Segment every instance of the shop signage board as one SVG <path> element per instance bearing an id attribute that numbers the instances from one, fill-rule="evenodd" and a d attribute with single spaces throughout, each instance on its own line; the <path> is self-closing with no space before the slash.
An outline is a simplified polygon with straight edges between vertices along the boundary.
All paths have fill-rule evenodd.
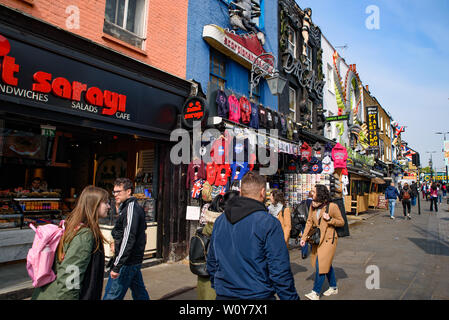
<path id="1" fill-rule="evenodd" d="M 265 52 L 261 46 L 260 42 L 254 34 L 254 38 L 248 39 L 250 38 L 244 39 L 249 45 L 245 46 L 237 41 L 239 36 L 236 35 L 216 25 L 206 25 L 203 29 L 203 39 L 216 49 L 224 54 L 228 56 L 248 69 L 251 69 L 251 66 L 259 55 Z M 258 66 L 268 72 L 268 75 L 273 75 L 275 68 L 270 64 L 259 58 L 257 61 Z"/>
<path id="2" fill-rule="evenodd" d="M 146 84 L 143 76 L 140 82 L 119 72 L 119 68 L 109 65 L 102 61 L 65 48 L 55 47 L 55 44 L 39 39 L 39 45 L 29 43 L 24 41 L 36 41 L 31 35 L 23 40 L 15 35 L 9 36 L 0 25 L 0 61 L 2 65 L 0 83 L 0 100 L 8 101 L 14 103 L 48 110 L 103 121 L 113 122 L 128 126 L 138 125 L 139 128 L 152 130 L 156 129 L 171 130 L 176 124 L 176 119 L 185 98 L 156 87 Z"/>
<path id="3" fill-rule="evenodd" d="M 327 122 L 342 121 L 349 120 L 350 115 L 349 114 L 345 114 L 347 115 L 335 116 L 327 117 L 326 119 L 326 123 Z"/>
<path id="4" fill-rule="evenodd" d="M 372 147 L 377 147 L 379 146 L 378 125 L 378 111 L 377 106 L 368 106 L 367 108 L 368 120 L 368 132 L 369 146 Z"/>
<path id="5" fill-rule="evenodd" d="M 185 126 L 189 128 L 193 128 L 194 124 L 200 124 L 204 122 L 207 118 L 207 102 L 204 98 L 198 97 L 189 97 L 184 104 L 182 114 L 182 120 Z"/>

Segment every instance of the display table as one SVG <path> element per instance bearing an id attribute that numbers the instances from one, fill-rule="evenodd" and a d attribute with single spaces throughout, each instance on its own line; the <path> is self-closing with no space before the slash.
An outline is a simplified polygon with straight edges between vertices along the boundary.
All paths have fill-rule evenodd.
<path id="1" fill-rule="evenodd" d="M 144 253 L 144 257 L 147 258 L 151 257 L 155 255 L 157 251 L 157 222 L 147 222 L 147 227 L 146 231 L 147 239 L 146 245 Z M 108 242 L 113 241 L 112 237 L 111 232 L 114 226 L 106 225 L 100 225 L 100 229 L 103 235 Z M 110 248 L 109 243 L 104 245 L 106 259 L 109 260 L 113 255 Z"/>
<path id="2" fill-rule="evenodd" d="M 28 252 L 32 245 L 34 238 L 35 232 L 31 229 L 9 229 L 7 230 L 0 230 L 0 263 L 2 263 L 20 260 L 26 259 Z"/>

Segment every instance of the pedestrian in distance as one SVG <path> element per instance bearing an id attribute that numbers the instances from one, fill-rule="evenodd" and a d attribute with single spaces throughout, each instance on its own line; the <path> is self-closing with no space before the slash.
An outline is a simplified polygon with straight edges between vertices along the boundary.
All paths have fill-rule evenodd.
<path id="1" fill-rule="evenodd" d="M 447 188 L 446 184 L 443 184 L 442 186 L 443 194 L 444 199 L 445 198 L 447 193 Z"/>
<path id="2" fill-rule="evenodd" d="M 322 185 L 315 185 L 313 201 L 311 205 L 304 233 L 301 239 L 300 245 L 305 247 L 309 233 L 314 226 L 318 227 L 320 231 L 320 239 L 318 245 L 312 243 L 311 261 L 312 265 L 316 270 L 313 290 L 305 296 L 311 300 L 319 300 L 322 287 L 327 276 L 329 284 L 329 289 L 322 294 L 328 296 L 338 294 L 338 290 L 335 273 L 332 263 L 335 254 L 338 241 L 338 236 L 335 227 L 342 227 L 345 223 L 337 204 L 331 202 L 331 198 L 330 193 L 326 186 Z"/>
<path id="3" fill-rule="evenodd" d="M 119 210 L 120 214 L 111 233 L 115 243 L 110 247 L 114 254 L 108 265 L 111 269 L 103 300 L 122 300 L 128 289 L 131 289 L 133 300 L 149 300 L 150 298 L 143 281 L 141 270 L 141 266 L 143 259 L 146 242 L 146 228 L 145 213 L 142 207 L 138 203 L 136 198 L 132 196 L 132 189 L 133 185 L 131 180 L 127 178 L 119 178 L 114 181 L 113 193 L 116 203 L 120 204 Z"/>
<path id="4" fill-rule="evenodd" d="M 225 195 L 219 195 L 214 198 L 210 206 L 206 211 L 204 216 L 206 223 L 202 230 L 202 234 L 208 237 L 212 236 L 213 226 L 216 220 L 224 211 L 227 203 L 234 197 L 239 196 L 239 192 L 233 190 L 225 193 Z M 198 300 L 216 300 L 216 295 L 215 290 L 211 286 L 210 277 L 198 276 L 197 283 L 197 288 Z"/>
<path id="5" fill-rule="evenodd" d="M 266 196 L 266 179 L 255 172 L 248 172 L 241 181 L 241 197 L 235 197 L 229 201 L 223 214 L 217 218 L 214 225 L 207 258 L 207 270 L 210 275 L 211 284 L 217 295 L 217 300 L 234 300 L 241 299 L 264 300 L 275 300 L 275 293 L 282 300 L 299 300 L 295 287 L 293 275 L 291 271 L 289 253 L 284 238 L 284 233 L 279 220 L 272 216 L 264 205 Z"/>
<path id="6" fill-rule="evenodd" d="M 281 224 L 284 234 L 284 239 L 288 248 L 289 241 L 290 237 L 291 225 L 291 209 L 285 206 L 285 201 L 283 192 L 277 189 L 273 189 L 271 193 L 270 198 L 271 203 L 269 207 L 268 206 L 269 213 L 279 220 Z"/>
<path id="7" fill-rule="evenodd" d="M 433 211 L 433 207 L 435 206 L 435 211 L 438 212 L 438 189 L 436 184 L 434 183 L 433 182 L 430 188 L 430 200 L 431 202 L 430 211 Z"/>
<path id="8" fill-rule="evenodd" d="M 416 206 L 416 202 L 417 198 L 419 195 L 418 189 L 417 185 L 415 181 L 413 181 L 410 187 L 411 191 L 411 204 L 412 206 Z"/>
<path id="9" fill-rule="evenodd" d="M 394 214 L 396 201 L 399 196 L 400 195 L 398 191 L 395 187 L 394 182 L 391 182 L 390 186 L 387 187 L 385 193 L 385 198 L 388 200 L 390 213 L 390 217 L 391 219 L 395 219 Z"/>
<path id="10" fill-rule="evenodd" d="M 306 200 L 302 200 L 306 202 L 307 212 L 306 219 L 307 221 L 308 213 L 310 211 L 310 207 L 313 201 L 314 190 L 313 192 L 313 190 L 309 192 L 308 197 Z M 311 245 L 307 242 L 304 246 L 301 247 L 302 255 L 302 259 L 306 259 L 308 256 Z M 305 223 L 301 225 L 301 237 L 304 233 L 306 223 Z"/>
<path id="11" fill-rule="evenodd" d="M 103 284 L 105 257 L 103 244 L 107 242 L 100 231 L 98 220 L 106 217 L 110 208 L 108 192 L 104 189 L 92 186 L 88 186 L 81 192 L 76 205 L 65 221 L 65 230 L 57 249 L 53 266 L 56 276 L 54 281 L 44 286 L 35 289 L 32 296 L 32 300 L 101 300 Z"/>
<path id="12" fill-rule="evenodd" d="M 438 201 L 440 205 L 442 203 L 443 193 L 442 185 L 439 183 L 437 184 L 438 194 Z"/>
<path id="13" fill-rule="evenodd" d="M 412 191 L 409 187 L 407 183 L 405 183 L 400 193 L 399 199 L 402 201 L 404 218 L 411 219 L 410 212 L 411 214 L 411 205 Z M 407 214 L 407 210 L 408 208 L 408 212 Z"/>

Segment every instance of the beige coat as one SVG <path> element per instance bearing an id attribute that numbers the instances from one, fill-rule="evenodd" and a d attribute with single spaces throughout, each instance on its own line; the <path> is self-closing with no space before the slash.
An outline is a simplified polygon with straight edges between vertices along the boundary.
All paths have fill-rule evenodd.
<path id="1" fill-rule="evenodd" d="M 286 243 L 286 244 L 288 248 L 289 237 L 290 239 L 291 223 L 291 215 L 290 210 L 287 206 L 284 210 L 284 214 L 283 215 L 281 211 L 278 215 L 278 218 L 281 224 L 284 234 L 284 239 Z"/>
<path id="2" fill-rule="evenodd" d="M 328 273 L 332 264 L 333 258 L 337 247 L 338 237 L 335 227 L 340 227 L 344 225 L 344 221 L 340 212 L 339 207 L 335 204 L 331 202 L 329 209 L 329 214 L 332 219 L 328 222 L 322 217 L 327 207 L 322 208 L 320 213 L 321 221 L 319 228 L 321 233 L 320 244 L 318 245 L 312 245 L 312 251 L 310 256 L 312 265 L 315 268 L 317 256 L 318 256 L 319 268 L 319 273 L 324 274 Z M 318 226 L 318 220 L 316 216 L 316 210 L 311 205 L 302 240 L 306 241 L 309 232 L 313 226 Z"/>

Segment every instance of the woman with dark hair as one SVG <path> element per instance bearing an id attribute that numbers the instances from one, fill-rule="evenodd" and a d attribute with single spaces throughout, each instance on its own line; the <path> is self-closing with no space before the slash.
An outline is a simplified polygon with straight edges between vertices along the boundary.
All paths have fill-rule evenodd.
<path id="1" fill-rule="evenodd" d="M 277 189 L 273 189 L 271 193 L 270 198 L 271 204 L 268 208 L 269 213 L 279 220 L 281 224 L 284 234 L 284 239 L 286 244 L 288 248 L 288 242 L 290 237 L 291 225 L 291 212 L 289 208 L 285 207 L 285 201 L 283 192 Z"/>
<path id="2" fill-rule="evenodd" d="M 320 294 L 326 276 L 330 287 L 323 295 L 328 296 L 338 294 L 336 279 L 334 270 L 332 264 L 336 249 L 338 240 L 338 236 L 335 227 L 340 227 L 344 225 L 344 220 L 341 215 L 339 207 L 335 203 L 331 203 L 331 198 L 330 193 L 326 186 L 322 185 L 316 185 L 314 189 L 314 194 L 312 204 L 310 208 L 306 226 L 300 244 L 303 247 L 308 239 L 309 233 L 313 227 L 318 227 L 320 231 L 320 240 L 318 245 L 312 244 L 311 260 L 312 266 L 316 268 L 314 287 L 311 293 L 307 294 L 306 297 L 311 300 L 319 300 Z"/>
<path id="3" fill-rule="evenodd" d="M 433 182 L 430 188 L 430 200 L 431 202 L 430 211 L 433 211 L 433 204 L 435 207 L 435 211 L 438 212 L 438 205 L 437 207 L 438 199 L 438 189 L 437 185 Z"/>
<path id="4" fill-rule="evenodd" d="M 217 218 L 223 213 L 228 202 L 235 197 L 239 196 L 239 192 L 234 190 L 225 193 L 225 195 L 219 195 L 215 197 L 209 207 L 206 211 L 204 218 L 206 223 L 202 230 L 202 234 L 208 237 L 212 235 L 213 226 Z M 216 295 L 215 290 L 211 286 L 210 278 L 208 277 L 198 276 L 197 287 L 197 294 L 199 300 L 216 300 Z"/>

